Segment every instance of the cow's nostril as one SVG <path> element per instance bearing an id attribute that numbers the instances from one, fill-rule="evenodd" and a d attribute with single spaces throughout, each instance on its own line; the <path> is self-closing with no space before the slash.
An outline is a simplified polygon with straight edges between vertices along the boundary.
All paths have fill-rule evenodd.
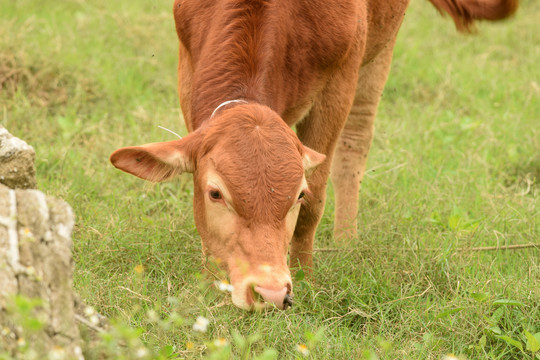
<path id="1" fill-rule="evenodd" d="M 293 299 L 291 294 L 290 296 L 289 292 L 285 297 L 283 303 L 283 310 L 285 310 L 289 307 L 292 307 L 293 303 Z"/>

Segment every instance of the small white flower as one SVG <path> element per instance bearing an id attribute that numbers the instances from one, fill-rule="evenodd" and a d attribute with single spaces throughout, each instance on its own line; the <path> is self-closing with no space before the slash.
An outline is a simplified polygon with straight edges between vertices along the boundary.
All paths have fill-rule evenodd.
<path id="1" fill-rule="evenodd" d="M 310 352 L 309 351 L 309 350 L 305 344 L 297 344 L 296 346 L 296 350 L 302 354 L 304 356 L 308 356 Z"/>
<path id="2" fill-rule="evenodd" d="M 20 347 L 22 347 L 26 345 L 26 342 L 24 338 L 21 338 L 17 339 L 17 345 Z"/>
<path id="3" fill-rule="evenodd" d="M 25 227 L 25 228 L 20 230 L 20 234 L 22 239 L 25 240 L 32 240 L 34 239 L 34 235 L 33 234 L 29 228 Z"/>
<path id="4" fill-rule="evenodd" d="M 214 284 L 220 291 L 227 292 L 225 291 L 231 292 L 234 290 L 234 286 L 228 283 L 228 281 L 224 280 L 218 281 L 216 280 Z"/>
<path id="5" fill-rule="evenodd" d="M 99 316 L 97 314 L 93 314 L 95 315 L 90 316 L 89 320 L 93 325 L 97 325 L 100 323 Z"/>
<path id="6" fill-rule="evenodd" d="M 149 354 L 149 352 L 147 348 L 143 347 L 140 347 L 136 350 L 135 355 L 138 358 L 143 358 L 148 356 Z"/>
<path id="7" fill-rule="evenodd" d="M 66 358 L 66 354 L 65 349 L 59 346 L 54 346 L 52 350 L 49 352 L 48 356 L 49 360 L 62 360 Z"/>
<path id="8" fill-rule="evenodd" d="M 158 322 L 160 319 L 156 311 L 154 310 L 148 310 L 146 315 L 147 315 L 149 321 L 152 322 Z"/>
<path id="9" fill-rule="evenodd" d="M 210 321 L 207 318 L 200 316 L 198 317 L 197 317 L 196 321 L 193 325 L 193 330 L 196 331 L 202 332 L 206 332 L 208 326 Z"/>
<path id="10" fill-rule="evenodd" d="M 82 350 L 80 346 L 75 346 L 73 351 L 75 355 L 77 360 L 84 360 L 83 354 Z"/>
<path id="11" fill-rule="evenodd" d="M 228 341 L 224 338 L 219 338 L 214 341 L 214 345 L 218 347 L 223 347 L 228 345 Z"/>
<path id="12" fill-rule="evenodd" d="M 27 351 L 26 351 L 25 355 L 25 359 L 30 360 L 40 359 L 39 355 L 36 350 L 31 349 Z"/>
<path id="13" fill-rule="evenodd" d="M 89 317 L 95 314 L 95 312 L 94 308 L 90 306 L 86 306 L 84 309 L 84 314 L 88 317 Z"/>
<path id="14" fill-rule="evenodd" d="M 459 360 L 459 358 L 452 354 L 448 354 L 444 356 L 443 356 L 442 360 Z"/>
<path id="15" fill-rule="evenodd" d="M 2 336 L 6 336 L 10 334 L 11 332 L 11 330 L 9 329 L 10 328 L 4 327 L 0 333 Z"/>

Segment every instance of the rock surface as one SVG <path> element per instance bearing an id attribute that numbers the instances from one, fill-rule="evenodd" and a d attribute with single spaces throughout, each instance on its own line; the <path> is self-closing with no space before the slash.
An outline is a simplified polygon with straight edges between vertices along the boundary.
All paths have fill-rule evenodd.
<path id="1" fill-rule="evenodd" d="M 0 183 L 4 184 L 11 188 L 32 189 L 36 189 L 36 175 L 34 163 L 35 155 L 34 149 L 24 141 L 11 135 L 4 127 L 0 126 Z"/>
<path id="2" fill-rule="evenodd" d="M 73 262 L 71 252 L 71 232 L 74 225 L 74 215 L 69 205 L 63 201 L 52 197 L 45 196 L 42 192 L 35 190 L 10 189 L 0 184 L 0 353 L 5 352 L 16 358 L 20 358 L 21 351 L 36 355 L 38 359 L 45 359 L 57 355 L 66 359 L 83 359 L 79 329 L 75 321 L 74 296 L 72 288 Z M 24 312 L 13 300 L 15 294 L 25 299 L 42 299 L 40 304 L 33 308 L 24 319 L 18 319 Z M 34 318 L 44 325 L 42 329 L 28 328 L 27 320 Z M 11 310 L 14 305 L 17 311 Z"/>

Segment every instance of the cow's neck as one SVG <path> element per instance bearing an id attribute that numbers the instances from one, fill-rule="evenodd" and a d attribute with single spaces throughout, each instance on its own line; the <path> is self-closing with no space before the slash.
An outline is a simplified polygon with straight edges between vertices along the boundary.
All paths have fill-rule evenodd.
<path id="1" fill-rule="evenodd" d="M 200 55 L 196 61 L 193 83 L 192 118 L 194 128 L 198 128 L 211 117 L 213 110 L 224 101 L 240 99 L 269 106 L 279 111 L 280 107 L 279 100 L 270 93 L 275 85 L 269 86 L 272 64 L 273 44 L 275 40 L 272 35 L 273 31 L 268 23 L 267 19 L 270 5 L 263 1 L 245 1 L 236 3 L 236 7 L 228 9 L 213 23 L 206 40 L 200 50 Z"/>

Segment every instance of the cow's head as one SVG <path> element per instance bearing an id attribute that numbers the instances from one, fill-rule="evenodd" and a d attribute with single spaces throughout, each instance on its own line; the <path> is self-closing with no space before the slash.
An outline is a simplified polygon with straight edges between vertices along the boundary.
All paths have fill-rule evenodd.
<path id="1" fill-rule="evenodd" d="M 192 172 L 194 181 L 194 214 L 196 225 L 202 239 L 203 250 L 208 255 L 220 260 L 220 264 L 227 272 L 234 287 L 232 298 L 234 305 L 248 309 L 263 307 L 267 303 L 273 303 L 280 308 L 287 307 L 292 288 L 290 273 L 287 263 L 287 253 L 304 196 L 309 191 L 305 175 L 324 160 L 324 156 L 302 145 L 296 135 L 275 112 L 264 106 L 252 104 L 244 104 L 223 110 L 206 124 L 182 139 L 118 149 L 111 156 L 110 160 L 117 168 L 149 181 L 157 182 L 166 180 L 182 172 Z"/>

